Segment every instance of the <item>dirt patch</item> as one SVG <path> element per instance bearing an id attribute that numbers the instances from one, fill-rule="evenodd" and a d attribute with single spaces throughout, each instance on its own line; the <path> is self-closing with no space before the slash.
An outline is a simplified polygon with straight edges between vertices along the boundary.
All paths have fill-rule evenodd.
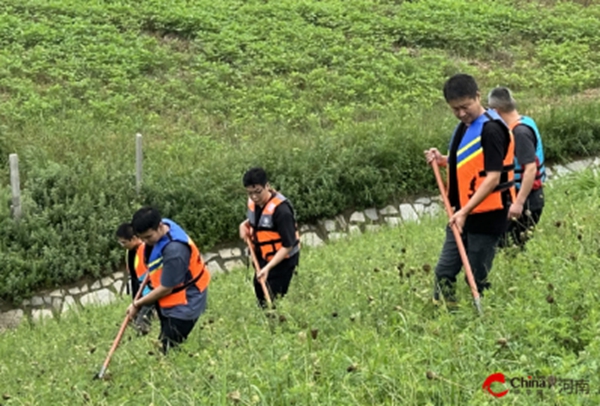
<path id="1" fill-rule="evenodd" d="M 600 88 L 596 88 L 592 89 L 588 89 L 582 92 L 575 95 L 573 96 L 576 98 L 587 100 L 592 100 L 600 98 Z"/>

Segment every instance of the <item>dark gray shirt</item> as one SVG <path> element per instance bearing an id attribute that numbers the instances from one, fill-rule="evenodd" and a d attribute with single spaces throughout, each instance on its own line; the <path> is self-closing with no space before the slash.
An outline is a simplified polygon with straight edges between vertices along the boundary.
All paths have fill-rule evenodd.
<path id="1" fill-rule="evenodd" d="M 188 245 L 175 241 L 167 244 L 163 250 L 163 268 L 161 276 L 161 285 L 165 287 L 173 287 L 191 280 L 191 274 L 189 271 L 189 264 L 191 251 Z M 163 316 L 186 320 L 192 320 L 197 318 L 204 312 L 206 307 L 207 289 L 201 293 L 195 285 L 187 288 L 186 292 L 187 298 L 187 304 L 164 309 L 161 308 Z"/>
<path id="2" fill-rule="evenodd" d="M 536 150 L 536 136 L 532 129 L 525 125 L 519 125 L 515 127 L 513 131 L 515 143 L 515 154 L 521 166 L 535 162 L 536 158 L 535 148 Z"/>
<path id="3" fill-rule="evenodd" d="M 522 167 L 527 164 L 536 163 L 536 154 L 537 138 L 533 130 L 527 125 L 520 124 L 513 129 L 515 144 L 515 155 L 519 163 Z M 528 209 L 532 211 L 539 210 L 544 207 L 544 197 L 543 188 L 539 188 L 539 189 L 531 191 L 527 198 L 524 206 L 524 210 Z"/>

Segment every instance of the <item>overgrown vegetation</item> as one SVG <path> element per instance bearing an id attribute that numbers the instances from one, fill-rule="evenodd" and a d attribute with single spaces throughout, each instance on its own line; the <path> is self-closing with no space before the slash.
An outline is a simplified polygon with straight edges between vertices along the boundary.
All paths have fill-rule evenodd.
<path id="1" fill-rule="evenodd" d="M 533 111 L 545 137 L 549 159 L 600 153 L 600 103 L 596 97 L 569 99 L 573 93 L 600 86 L 599 59 L 600 6 L 563 2 L 548 5 L 536 2 L 453 0 L 411 2 L 354 0 L 299 1 L 133 1 L 87 3 L 73 0 L 11 0 L 0 4 L 0 131 L 4 139 L 0 153 L 18 152 L 24 186 L 25 217 L 18 226 L 8 218 L 8 204 L 1 206 L 0 257 L 11 266 L 0 270 L 0 297 L 17 302 L 36 289 L 73 281 L 85 274 L 96 275 L 110 272 L 122 257 L 111 240 L 112 230 L 142 203 L 152 203 L 185 226 L 203 248 L 233 236 L 245 209 L 240 177 L 250 165 L 264 165 L 271 174 L 275 185 L 294 201 L 301 222 L 336 214 L 347 208 L 377 205 L 434 187 L 430 172 L 423 165 L 421 150 L 432 145 L 444 148 L 455 121 L 441 100 L 440 88 L 448 76 L 461 70 L 476 75 L 485 94 L 491 85 L 502 84 L 516 89 L 523 111 Z M 134 195 L 134 133 L 144 133 L 144 192 L 139 198 Z M 9 202 L 7 185 L 1 194 Z"/>
<path id="2" fill-rule="evenodd" d="M 489 3 L 466 0 L 404 2 L 359 0 L 315 2 L 211 1 L 163 1 L 83 3 L 75 0 L 42 1 L 4 1 L 1 33 L 5 104 L 2 114 L 3 121 L 28 123 L 40 115 L 46 120 L 83 117 L 130 125 L 185 120 L 176 130 L 203 134 L 208 118 L 218 127 L 250 123 L 275 122 L 291 127 L 313 124 L 320 126 L 408 105 L 426 107 L 439 100 L 439 89 L 445 77 L 466 65 L 486 83 L 500 82 L 518 90 L 532 89 L 536 95 L 574 92 L 600 85 L 599 59 L 600 8 L 565 2 L 546 8 L 534 3 L 503 1 Z"/>
<path id="3" fill-rule="evenodd" d="M 154 345 L 157 325 L 149 336 L 137 337 L 130 328 L 112 360 L 107 381 L 93 381 L 123 318 L 127 301 L 100 308 L 88 307 L 40 325 L 23 325 L 0 336 L 0 359 L 0 378 L 4 405 L 91 404 L 102 405 L 125 404 L 367 405 L 491 405 L 499 402 L 480 387 L 487 376 L 498 371 L 510 377 L 549 377 L 586 382 L 590 393 L 561 391 L 560 383 L 553 389 L 518 393 L 512 388 L 502 401 L 522 405 L 595 405 L 600 401 L 599 340 L 598 284 L 599 242 L 600 177 L 589 172 L 553 183 L 547 190 L 548 204 L 536 234 L 523 253 L 507 251 L 498 255 L 491 273 L 492 290 L 483 298 L 484 317 L 476 316 L 467 286 L 459 279 L 461 305 L 456 314 L 434 308 L 430 301 L 433 271 L 442 243 L 445 218 L 439 217 L 333 243 L 323 249 L 304 251 L 300 268 L 287 298 L 281 301 L 273 318 L 265 317 L 255 304 L 249 274 L 241 270 L 216 276 L 211 283 L 209 309 L 180 351 L 163 358 Z M 503 385 L 494 384 L 495 392 L 503 391 Z"/>

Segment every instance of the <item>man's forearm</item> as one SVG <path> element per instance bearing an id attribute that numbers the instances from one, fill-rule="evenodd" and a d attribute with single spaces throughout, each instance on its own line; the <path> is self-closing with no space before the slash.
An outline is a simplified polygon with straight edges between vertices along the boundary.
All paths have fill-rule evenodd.
<path id="1" fill-rule="evenodd" d="M 516 200 L 516 204 L 524 205 L 532 189 L 535 179 L 537 171 L 537 167 L 535 163 L 525 164 L 521 182 L 521 187 L 517 195 Z"/>
<path id="2" fill-rule="evenodd" d="M 287 257 L 288 254 L 292 251 L 293 247 L 281 247 L 277 252 L 273 258 L 269 262 L 265 267 L 268 267 L 269 270 L 271 270 Z"/>

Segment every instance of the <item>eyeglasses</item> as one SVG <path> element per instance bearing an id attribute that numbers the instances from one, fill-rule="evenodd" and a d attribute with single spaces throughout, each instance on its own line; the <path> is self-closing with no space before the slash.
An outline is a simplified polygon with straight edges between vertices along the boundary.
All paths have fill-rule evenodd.
<path id="1" fill-rule="evenodd" d="M 259 196 L 265 189 L 263 188 L 259 190 L 249 191 L 247 191 L 247 195 L 250 196 Z"/>

